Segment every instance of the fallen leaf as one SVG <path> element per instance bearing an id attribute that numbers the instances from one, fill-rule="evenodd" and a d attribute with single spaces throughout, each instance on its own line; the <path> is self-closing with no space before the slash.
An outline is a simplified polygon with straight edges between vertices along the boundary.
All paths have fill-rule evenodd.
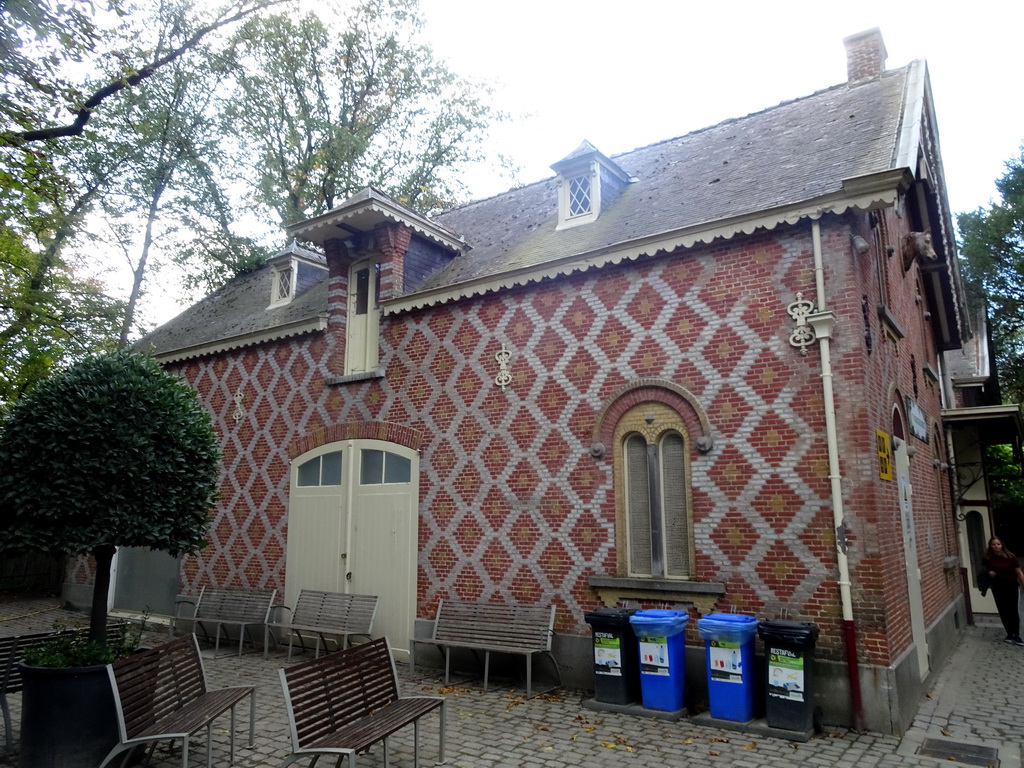
<path id="1" fill-rule="evenodd" d="M 714 737 L 711 739 L 712 743 L 718 742 L 719 743 L 728 743 L 728 738 Z"/>
<path id="2" fill-rule="evenodd" d="M 951 732 L 945 729 L 941 729 L 941 732 L 943 736 L 949 737 L 952 735 Z"/>
<path id="3" fill-rule="evenodd" d="M 742 748 L 745 750 L 750 750 L 755 749 L 757 748 L 757 744 L 753 742 Z"/>
<path id="4" fill-rule="evenodd" d="M 601 746 L 608 748 L 616 748 L 617 744 L 607 741 L 601 741 Z"/>
<path id="5" fill-rule="evenodd" d="M 709 751 L 709 755 L 712 756 L 720 756 L 720 753 L 716 751 Z"/>
<path id="6" fill-rule="evenodd" d="M 686 745 L 692 744 L 694 740 L 695 739 L 689 738 L 683 740 L 679 743 Z"/>

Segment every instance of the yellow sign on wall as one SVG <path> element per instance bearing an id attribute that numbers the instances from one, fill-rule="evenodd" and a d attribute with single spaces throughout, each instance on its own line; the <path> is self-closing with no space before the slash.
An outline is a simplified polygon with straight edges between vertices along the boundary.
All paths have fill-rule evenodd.
<path id="1" fill-rule="evenodd" d="M 878 457 L 879 467 L 879 477 L 884 480 L 892 480 L 891 446 L 890 438 L 888 433 L 882 430 L 876 430 L 876 449 Z"/>

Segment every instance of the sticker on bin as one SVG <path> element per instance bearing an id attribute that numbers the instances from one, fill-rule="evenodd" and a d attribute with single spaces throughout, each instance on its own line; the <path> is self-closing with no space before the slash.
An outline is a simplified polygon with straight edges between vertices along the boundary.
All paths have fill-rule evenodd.
<path id="1" fill-rule="evenodd" d="M 670 676 L 670 666 L 668 650 L 668 641 L 666 637 L 638 637 L 642 674 L 662 676 Z"/>
<path id="2" fill-rule="evenodd" d="M 622 662 L 621 639 L 612 633 L 594 631 L 594 657 L 595 673 L 605 675 L 622 677 Z"/>
<path id="3" fill-rule="evenodd" d="M 742 650 L 741 643 L 724 640 L 711 640 L 709 650 L 710 676 L 713 681 L 728 683 L 737 683 L 742 684 L 743 680 Z"/>
<path id="4" fill-rule="evenodd" d="M 783 699 L 804 702 L 804 658 L 793 651 L 782 648 L 771 648 L 768 660 L 768 696 Z"/>

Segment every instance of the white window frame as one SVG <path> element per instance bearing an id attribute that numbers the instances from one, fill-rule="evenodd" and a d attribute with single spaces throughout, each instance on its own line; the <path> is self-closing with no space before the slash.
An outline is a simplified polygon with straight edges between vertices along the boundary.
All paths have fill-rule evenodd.
<path id="1" fill-rule="evenodd" d="M 295 295 L 297 280 L 297 265 L 293 259 L 273 265 L 271 306 L 279 306 L 289 303 Z M 287 292 L 281 291 L 282 278 L 287 272 Z"/>
<path id="2" fill-rule="evenodd" d="M 379 328 L 380 322 L 379 299 L 379 275 L 380 263 L 374 259 L 365 259 L 352 264 L 349 270 L 348 285 L 348 299 L 345 374 L 369 373 L 376 370 L 379 360 Z M 359 272 L 367 269 L 366 297 L 360 297 Z"/>

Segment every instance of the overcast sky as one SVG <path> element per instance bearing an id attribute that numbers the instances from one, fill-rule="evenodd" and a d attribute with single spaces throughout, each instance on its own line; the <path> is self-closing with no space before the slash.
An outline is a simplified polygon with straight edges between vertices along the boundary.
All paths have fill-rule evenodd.
<path id="1" fill-rule="evenodd" d="M 1020 80 L 1024 1 L 974 0 L 970 3 L 862 0 L 854 3 L 793 1 L 783 2 L 657 0 L 420 0 L 428 42 L 452 70 L 493 84 L 496 107 L 514 116 L 495 130 L 490 152 L 506 155 L 521 169 L 515 181 L 526 184 L 552 176 L 551 166 L 587 139 L 609 157 L 807 95 L 847 80 L 844 37 L 878 26 L 882 32 L 891 69 L 925 58 L 930 73 L 951 210 L 954 214 L 986 205 L 996 197 L 994 182 L 1010 158 L 1019 156 L 1024 136 L 1024 100 Z M 150 281 L 144 301 L 149 321 L 164 322 L 182 309 L 174 280 Z M 512 182 L 481 168 L 467 178 L 474 199 L 506 191 Z"/>
<path id="2" fill-rule="evenodd" d="M 996 195 L 993 183 L 1008 159 L 1019 155 L 1024 133 L 1024 102 L 1020 80 L 1024 2 L 941 3 L 937 2 L 747 2 L 740 0 L 695 3 L 684 0 L 514 0 L 505 3 L 480 0 L 421 0 L 429 41 L 454 70 L 496 83 L 498 106 L 519 116 L 496 132 L 495 148 L 524 167 L 518 181 L 531 182 L 553 175 L 548 166 L 570 153 L 586 138 L 606 155 L 618 154 L 801 97 L 846 80 L 844 37 L 874 27 L 880 28 L 888 53 L 887 68 L 902 67 L 916 58 L 928 61 L 950 202 L 954 213 L 983 206 Z M 501 192 L 509 186 L 482 175 L 472 181 L 474 198 Z"/>

